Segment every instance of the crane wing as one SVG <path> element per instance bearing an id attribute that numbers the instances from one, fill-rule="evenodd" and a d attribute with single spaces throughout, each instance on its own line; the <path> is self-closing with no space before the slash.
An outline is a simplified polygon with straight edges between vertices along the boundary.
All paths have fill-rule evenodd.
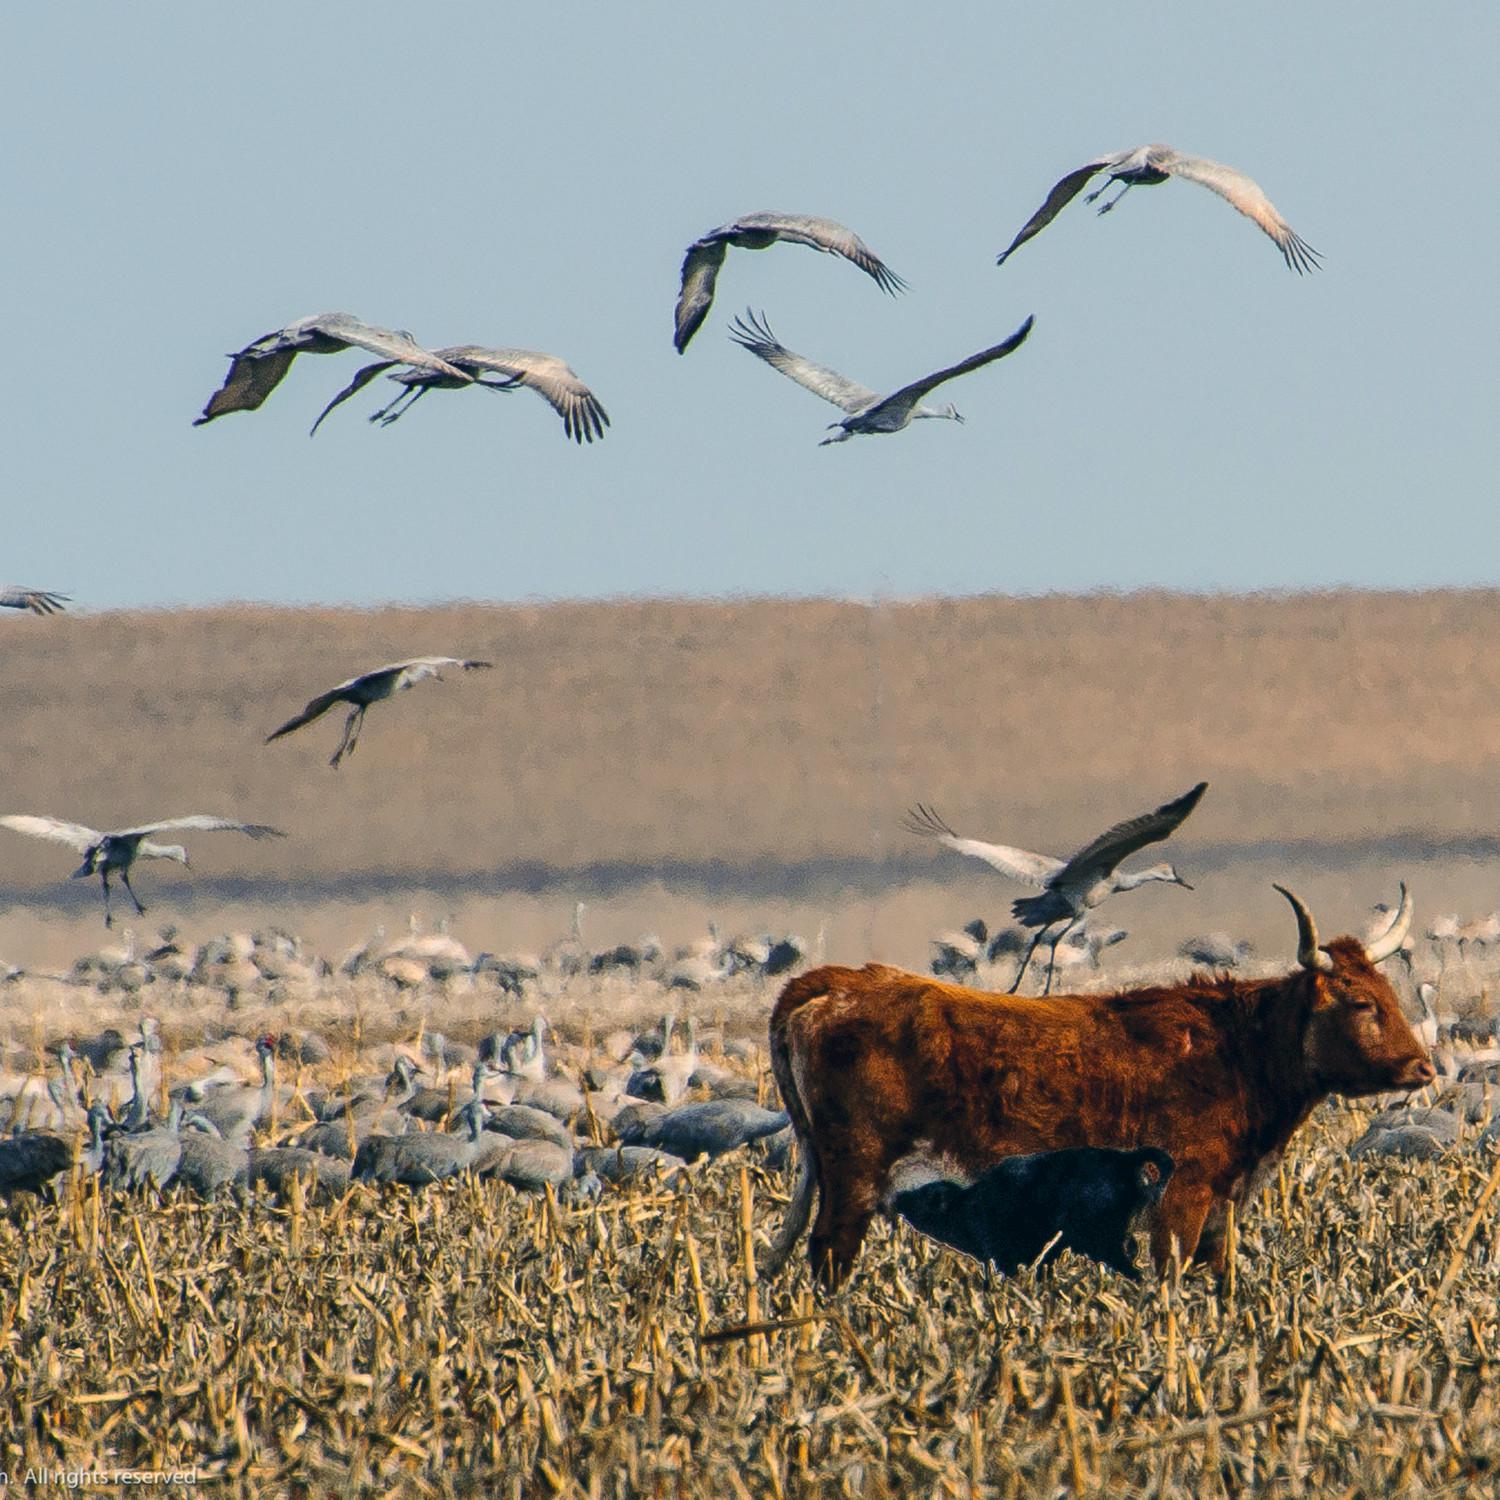
<path id="1" fill-rule="evenodd" d="M 291 733 L 320 717 L 337 703 L 343 700 L 342 691 L 362 679 L 355 678 L 310 700 L 303 710 L 267 736 L 265 743 L 269 743 Z"/>
<path id="2" fill-rule="evenodd" d="M 681 270 L 681 286 L 674 317 L 674 343 L 678 353 L 683 353 L 692 338 L 705 319 L 712 303 L 717 276 L 726 255 L 727 246 L 724 241 L 709 236 L 694 242 L 687 250 Z"/>
<path id="3" fill-rule="evenodd" d="M 466 671 L 491 668 L 493 664 L 489 661 L 440 657 L 417 658 L 382 669 L 382 673 L 394 672 L 399 675 L 398 689 L 409 686 L 428 677 L 437 676 L 443 667 L 457 667 Z"/>
<path id="4" fill-rule="evenodd" d="M 271 826 L 226 819 L 210 815 L 198 814 L 163 820 L 118 831 L 119 835 L 130 836 L 139 835 L 143 837 L 156 833 L 178 830 L 183 831 L 239 831 L 255 839 L 286 836 L 282 831 Z"/>
<path id="5" fill-rule="evenodd" d="M 744 317 L 735 319 L 731 334 L 734 340 L 777 370 L 831 403 L 852 414 L 864 410 L 878 399 L 878 393 L 786 349 L 770 330 L 764 316 L 747 309 Z"/>
<path id="6" fill-rule="evenodd" d="M 1111 871 L 1127 856 L 1152 843 L 1165 839 L 1184 821 L 1197 805 L 1209 784 L 1204 780 L 1186 793 L 1152 811 L 1119 823 L 1081 849 L 1067 861 L 1067 873 L 1071 879 L 1086 873 L 1101 877 Z"/>
<path id="7" fill-rule="evenodd" d="M 460 346 L 439 351 L 442 355 L 458 364 L 468 372 L 487 370 L 504 374 L 541 395 L 563 419 L 566 434 L 580 444 L 602 438 L 610 420 L 604 408 L 592 391 L 563 360 L 551 354 L 523 349 Z"/>
<path id="8" fill-rule="evenodd" d="M 231 357 L 231 366 L 220 389 L 213 393 L 200 416 L 195 419 L 193 425 L 202 425 L 222 415 L 236 411 L 249 411 L 258 409 L 281 381 L 292 364 L 297 350 L 290 349 L 272 353 L 253 353 L 255 345 Z"/>
<path id="9" fill-rule="evenodd" d="M 1096 160 L 1067 174 L 1054 185 L 1043 204 L 1019 231 L 1009 246 L 997 258 L 996 264 L 1000 265 L 1023 244 L 1044 229 L 1057 215 L 1083 188 L 1094 175 L 1115 163 L 1121 158 L 1117 155 Z"/>
<path id="10" fill-rule="evenodd" d="M 877 407 L 905 405 L 912 406 L 939 385 L 1008 355 L 1025 342 L 1033 326 L 1034 316 L 1029 316 L 1020 328 L 1002 343 L 980 352 L 950 367 L 936 372 L 897 390 L 879 402 Z"/>
<path id="11" fill-rule="evenodd" d="M 842 224 L 826 218 L 799 214 L 758 213 L 745 216 L 717 233 L 729 235 L 747 230 L 768 232 L 789 243 L 799 244 L 844 258 L 866 273 L 888 294 L 894 295 L 907 288 L 907 283 L 884 263 L 857 234 Z"/>
<path id="12" fill-rule="evenodd" d="M 1300 274 L 1319 269 L 1319 254 L 1296 234 L 1253 179 L 1236 169 L 1209 159 L 1191 157 L 1172 152 L 1170 156 L 1152 162 L 1166 171 L 1209 188 L 1258 225 L 1279 248 L 1288 267 Z"/>
<path id="13" fill-rule="evenodd" d="M 39 615 L 60 612 L 70 596 L 49 591 L 32 589 L 14 585 L 0 586 L 0 607 L 25 609 Z"/>
<path id="14" fill-rule="evenodd" d="M 1065 868 L 1064 862 L 1056 858 L 1008 846 L 997 845 L 958 836 L 932 807 L 919 804 L 905 818 L 903 825 L 908 831 L 921 836 L 934 837 L 946 847 L 970 857 L 980 859 L 1010 877 L 1043 889 Z"/>
<path id="15" fill-rule="evenodd" d="M 0 825 L 24 834 L 70 845 L 79 852 L 84 852 L 104 837 L 101 831 L 47 816 L 29 815 L 7 815 L 0 818 Z"/>

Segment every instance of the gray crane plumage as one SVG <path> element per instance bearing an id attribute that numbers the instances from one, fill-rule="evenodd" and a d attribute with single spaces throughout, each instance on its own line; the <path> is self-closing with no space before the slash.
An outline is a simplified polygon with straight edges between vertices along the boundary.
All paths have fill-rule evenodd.
<path id="1" fill-rule="evenodd" d="M 1037 947 L 1054 926 L 1045 993 L 1050 993 L 1057 947 L 1069 932 L 1110 895 L 1158 880 L 1192 889 L 1170 864 L 1157 865 L 1137 872 L 1119 872 L 1118 863 L 1151 843 L 1166 839 L 1195 808 L 1208 786 L 1202 781 L 1186 793 L 1151 812 L 1118 823 L 1066 860 L 958 836 L 933 808 L 919 804 L 904 820 L 908 832 L 933 837 L 956 852 L 978 858 L 1011 877 L 1042 888 L 1040 895 L 1015 899 L 1012 913 L 1023 926 L 1038 929 L 1018 971 L 1011 993 L 1017 991 Z"/>
<path id="2" fill-rule="evenodd" d="M 275 1039 L 263 1035 L 255 1044 L 262 1071 L 262 1080 L 259 1086 L 239 1085 L 212 1090 L 196 1107 L 196 1112 L 210 1122 L 224 1140 L 246 1145 L 255 1126 L 269 1116 L 276 1096 L 275 1063 Z"/>
<path id="3" fill-rule="evenodd" d="M 185 1116 L 180 1134 L 181 1150 L 175 1180 L 192 1190 L 200 1198 L 213 1198 L 224 1188 L 247 1182 L 249 1161 L 248 1148 L 199 1128 L 193 1128 L 196 1115 Z"/>
<path id="4" fill-rule="evenodd" d="M 248 1155 L 246 1181 L 251 1187 L 264 1182 L 279 1199 L 288 1194 L 293 1177 L 307 1181 L 310 1197 L 326 1197 L 342 1192 L 349 1182 L 349 1166 L 347 1162 L 313 1151 L 296 1147 L 251 1148 Z"/>
<path id="5" fill-rule="evenodd" d="M 18 1192 L 42 1193 L 55 1178 L 69 1169 L 75 1159 L 71 1141 L 53 1132 L 37 1130 L 0 1138 L 0 1197 L 9 1197 Z"/>
<path id="6" fill-rule="evenodd" d="M 1189 156 L 1160 143 L 1123 150 L 1094 160 L 1067 174 L 1055 184 L 1041 208 L 1029 219 L 995 263 L 1001 264 L 1023 244 L 1042 231 L 1097 173 L 1108 172 L 1106 183 L 1085 199 L 1093 203 L 1114 180 L 1125 184 L 1120 193 L 1097 210 L 1101 215 L 1113 209 L 1132 186 L 1157 185 L 1174 176 L 1208 187 L 1259 226 L 1278 247 L 1287 266 L 1301 274 L 1318 268 L 1319 256 L 1288 225 L 1255 181 L 1236 169 L 1208 159 Z"/>
<path id="7" fill-rule="evenodd" d="M 621 1131 L 621 1140 L 627 1145 L 655 1147 L 685 1161 L 694 1161 L 703 1156 L 714 1158 L 747 1143 L 779 1132 L 791 1123 L 787 1113 L 767 1110 L 747 1100 L 730 1098 L 682 1105 Z"/>
<path id="8" fill-rule="evenodd" d="M 426 391 L 472 385 L 493 391 L 509 391 L 522 387 L 532 389 L 553 407 L 563 421 L 566 436 L 580 444 L 602 438 L 611 420 L 596 395 L 560 357 L 543 352 L 523 349 L 465 345 L 434 351 L 444 362 L 464 372 L 463 381 L 430 370 L 408 369 L 393 372 L 387 377 L 404 388 L 401 393 L 367 419 L 385 427 L 404 415 Z M 391 370 L 398 361 L 385 360 L 361 368 L 346 387 L 329 402 L 312 427 L 313 435 L 328 415 L 377 376 Z M 494 381 L 481 378 L 487 373 L 505 377 Z"/>
<path id="9" fill-rule="evenodd" d="M 84 862 L 71 878 L 78 879 L 99 874 L 104 895 L 106 928 L 112 926 L 110 875 L 116 872 L 140 915 L 146 913 L 130 883 L 129 870 L 139 858 L 169 859 L 191 868 L 184 846 L 154 843 L 150 835 L 170 831 L 239 831 L 254 839 L 286 836 L 279 830 L 270 826 L 197 814 L 106 832 L 47 816 L 31 815 L 9 815 L 0 817 L 0 825 L 27 835 L 67 844 L 83 854 Z"/>
<path id="10" fill-rule="evenodd" d="M 202 425 L 230 412 L 257 410 L 280 383 L 298 354 L 331 354 L 356 346 L 382 356 L 388 363 L 402 363 L 443 377 L 456 384 L 469 384 L 469 375 L 417 344 L 409 334 L 368 324 L 348 314 L 333 312 L 306 317 L 260 337 L 230 357 L 231 365 L 222 386 L 212 395 L 194 425 Z"/>
<path id="11" fill-rule="evenodd" d="M 62 612 L 70 597 L 56 592 L 29 588 L 17 585 L 0 585 L 0 607 L 29 611 L 38 615 L 44 615 Z"/>
<path id="12" fill-rule="evenodd" d="M 353 753 L 367 708 L 377 702 L 383 701 L 425 679 L 442 680 L 443 667 L 456 667 L 466 671 L 491 668 L 493 664 L 483 660 L 437 657 L 423 657 L 390 664 L 356 675 L 310 700 L 303 710 L 266 737 L 267 744 L 289 734 L 320 717 L 338 703 L 351 705 L 340 743 L 328 764 L 337 768 L 344 756 Z"/>
<path id="13" fill-rule="evenodd" d="M 858 434 L 893 433 L 904 429 L 915 419 L 942 418 L 963 422 L 963 418 L 951 404 L 941 409 L 924 405 L 921 399 L 941 384 L 1011 354 L 1025 342 L 1035 322 L 1031 316 L 1009 338 L 958 363 L 935 372 L 884 396 L 785 348 L 773 334 L 763 316 L 747 309 L 745 317 L 736 319 L 731 334 L 733 340 L 794 381 L 848 413 L 846 417 L 830 425 L 833 435 L 822 440 L 821 445 L 845 441 Z"/>
<path id="14" fill-rule="evenodd" d="M 356 1154 L 351 1172 L 352 1179 L 423 1187 L 457 1175 L 477 1166 L 483 1171 L 490 1170 L 510 1148 L 507 1140 L 484 1140 L 482 1101 L 473 1099 L 459 1112 L 465 1134 L 455 1135 L 436 1132 L 419 1132 L 397 1136 L 372 1135 L 362 1142 Z"/>
<path id="15" fill-rule="evenodd" d="M 682 266 L 680 291 L 674 318 L 674 346 L 682 354 L 707 315 L 713 302 L 716 280 L 730 246 L 762 250 L 780 242 L 797 244 L 842 257 L 869 275 L 883 291 L 893 296 L 906 288 L 906 282 L 889 268 L 855 233 L 837 222 L 816 216 L 756 211 L 707 233 L 689 245 Z"/>

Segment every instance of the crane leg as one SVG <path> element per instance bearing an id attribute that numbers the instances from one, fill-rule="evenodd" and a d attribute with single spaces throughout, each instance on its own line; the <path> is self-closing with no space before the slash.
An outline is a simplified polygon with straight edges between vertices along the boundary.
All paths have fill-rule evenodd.
<path id="1" fill-rule="evenodd" d="M 1046 980 L 1043 992 L 1044 996 L 1049 995 L 1054 977 L 1056 951 L 1063 938 L 1077 925 L 1081 918 L 1075 917 L 1064 925 L 1051 942 Z"/>
<path id="2" fill-rule="evenodd" d="M 1008 993 L 1013 994 L 1017 993 L 1036 949 L 1045 936 L 1050 926 L 1055 924 L 1044 924 L 1038 931 L 1027 950 L 1013 983 Z"/>
<path id="3" fill-rule="evenodd" d="M 345 755 L 352 752 L 357 736 L 359 723 L 362 719 L 364 711 L 363 707 L 355 707 L 346 720 L 341 740 L 329 763 L 333 767 L 337 767 Z"/>
<path id="4" fill-rule="evenodd" d="M 129 880 L 128 871 L 122 869 L 120 873 L 121 881 L 135 906 L 137 911 L 138 915 L 145 915 L 146 910 L 137 897 Z"/>
<path id="5" fill-rule="evenodd" d="M 112 928 L 113 920 L 111 908 L 110 885 L 106 871 L 102 867 L 100 871 L 105 907 L 105 922 L 106 928 Z"/>
<path id="6" fill-rule="evenodd" d="M 373 414 L 369 420 L 384 425 L 389 425 L 411 408 L 420 397 L 426 393 L 428 386 L 413 386 L 406 389 L 385 407 Z"/>
<path id="7" fill-rule="evenodd" d="M 1117 195 L 1112 199 L 1101 205 L 1097 211 L 1101 215 L 1111 211 L 1121 200 L 1134 184 L 1127 181 Z M 1090 202 L 1104 191 L 1104 187 L 1088 197 Z"/>

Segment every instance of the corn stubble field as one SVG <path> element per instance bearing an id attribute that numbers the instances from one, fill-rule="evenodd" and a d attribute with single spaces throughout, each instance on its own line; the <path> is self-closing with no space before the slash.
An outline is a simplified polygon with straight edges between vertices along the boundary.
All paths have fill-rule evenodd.
<path id="1" fill-rule="evenodd" d="M 336 1202 L 114 1199 L 85 1182 L 53 1206 L 19 1199 L 0 1222 L 0 1467 L 193 1467 L 225 1494 L 1182 1495 L 1459 1493 L 1500 1483 L 1500 1254 L 1488 1156 L 1464 1150 L 1427 1163 L 1346 1156 L 1372 1107 L 1322 1108 L 1242 1224 L 1225 1284 L 1193 1271 L 1135 1284 L 1066 1256 L 1051 1275 L 986 1282 L 972 1264 L 901 1229 L 876 1225 L 850 1285 L 831 1300 L 812 1294 L 802 1261 L 775 1282 L 756 1282 L 750 1253 L 774 1231 L 792 1179 L 736 1157 L 579 1205 L 470 1180 L 410 1194 L 358 1187 Z M 977 835 L 1064 849 L 1206 776 L 1213 788 L 1179 842 L 1220 873 L 1198 896 L 1131 897 L 1113 914 L 1149 936 L 1229 924 L 1291 960 L 1285 913 L 1258 894 L 1291 862 L 1329 933 L 1349 927 L 1409 869 L 1381 854 L 1336 854 L 1399 834 L 1437 843 L 1487 836 L 1500 788 L 1500 594 L 1217 599 L 1147 596 L 893 604 L 675 603 L 342 613 L 241 610 L 71 619 L 7 633 L 7 807 L 112 825 L 193 809 L 266 820 L 293 833 L 283 846 L 203 844 L 194 862 L 258 882 L 252 905 L 296 931 L 344 934 L 405 915 L 407 894 L 350 898 L 340 883 L 365 876 L 492 885 L 494 871 L 530 861 L 558 874 L 560 896 L 452 898 L 475 948 L 556 937 L 573 894 L 566 873 L 616 862 L 641 871 L 635 894 L 598 902 L 631 938 L 659 903 L 683 930 L 756 898 L 664 890 L 658 866 L 879 860 L 904 845 L 895 820 L 919 796 Z M 920 967 L 927 936 L 1015 894 L 976 874 L 935 865 L 932 883 L 882 896 L 817 894 L 799 909 L 829 917 L 831 959 L 893 956 Z M 338 716 L 270 748 L 259 739 L 316 691 L 361 668 L 426 650 L 492 657 L 496 673 L 420 690 L 372 712 L 355 759 L 329 772 Z M 461 1039 L 531 1015 L 454 1012 L 439 994 L 352 1002 L 331 993 L 296 1014 L 350 1044 L 442 1026 Z M 139 1014 L 24 981 L 6 991 L 13 1047 Z M 97 909 L 55 920 L 19 905 L 0 917 L 7 957 L 61 963 L 100 941 Z M 152 868 L 147 903 L 203 936 L 245 916 L 204 901 Z M 1428 860 L 1415 884 L 1449 904 L 1495 906 L 1485 866 Z M 44 904 L 68 856 L 17 839 L 6 846 L 10 888 Z M 548 1005 L 564 1035 L 626 1023 L 619 1000 L 585 996 Z M 717 1000 L 726 1032 L 762 1041 L 773 988 Z M 1478 978 L 1445 977 L 1451 1006 L 1493 1008 Z M 245 1036 L 288 1016 L 223 1014 Z"/>
<path id="2" fill-rule="evenodd" d="M 21 1207 L 0 1225 L 0 1428 L 6 1467 L 197 1467 L 200 1481 L 235 1494 L 689 1494 L 1216 1495 L 1256 1488 L 1316 1496 L 1455 1493 L 1495 1481 L 1500 1435 L 1495 1387 L 1499 1278 L 1491 1216 L 1463 1243 L 1487 1170 L 1466 1158 L 1423 1167 L 1346 1162 L 1335 1147 L 1353 1128 L 1341 1109 L 1320 1118 L 1239 1231 L 1232 1275 L 1221 1289 L 1197 1272 L 1134 1284 L 1069 1257 L 1048 1277 L 985 1283 L 972 1265 L 904 1230 L 874 1233 L 852 1285 L 831 1302 L 813 1297 L 803 1274 L 762 1285 L 746 1273 L 748 1244 L 763 1241 L 789 1183 L 724 1160 L 682 1186 L 620 1192 L 577 1208 L 474 1182 L 383 1199 L 365 1189 L 334 1205 L 178 1201 L 112 1208 L 89 1186 L 56 1207 Z"/>

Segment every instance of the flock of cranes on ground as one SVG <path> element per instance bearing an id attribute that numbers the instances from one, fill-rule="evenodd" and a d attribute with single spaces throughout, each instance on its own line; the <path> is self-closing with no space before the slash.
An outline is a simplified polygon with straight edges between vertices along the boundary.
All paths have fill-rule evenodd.
<path id="1" fill-rule="evenodd" d="M 104 1186 L 123 1191 L 165 1190 L 175 1184 L 204 1199 L 265 1184 L 279 1195 L 299 1176 L 313 1195 L 342 1192 L 354 1181 L 418 1189 L 467 1173 L 506 1181 L 517 1189 L 586 1198 L 599 1195 L 605 1182 L 670 1178 L 688 1166 L 758 1143 L 766 1161 L 783 1164 L 790 1142 L 789 1116 L 761 1104 L 767 1081 L 753 1069 L 755 1050 L 730 1044 L 717 1059 L 700 1052 L 696 1023 L 689 1017 L 682 1046 L 674 1046 L 675 1017 L 640 1035 L 612 1034 L 597 1044 L 565 1046 L 566 1071 L 558 1068 L 546 1042 L 551 1027 L 540 1013 L 529 1029 L 494 1033 L 469 1046 L 431 1032 L 395 1052 L 387 1072 L 319 1087 L 305 1067 L 330 1062 L 330 1048 L 315 1034 L 258 1037 L 252 1048 L 259 1082 L 244 1084 L 236 1071 L 201 1051 L 170 1090 L 162 1072 L 162 1037 L 155 1017 L 143 1017 L 138 1037 L 128 1044 L 118 1031 L 61 1043 L 45 1093 L 23 1086 L 6 1094 L 12 1132 L 0 1141 L 0 1199 L 22 1191 L 55 1195 L 75 1172 L 99 1175 Z M 278 1079 L 278 1058 L 295 1069 L 290 1084 Z"/>

